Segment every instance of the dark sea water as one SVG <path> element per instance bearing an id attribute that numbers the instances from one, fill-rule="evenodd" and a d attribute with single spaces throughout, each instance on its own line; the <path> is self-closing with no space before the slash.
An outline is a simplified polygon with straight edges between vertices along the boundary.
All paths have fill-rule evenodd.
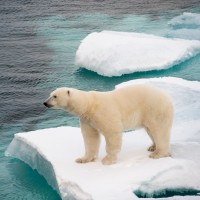
<path id="1" fill-rule="evenodd" d="M 53 200 L 60 199 L 59 195 L 54 191 L 38 173 L 22 162 L 18 160 L 5 157 L 4 153 L 8 145 L 12 140 L 14 133 L 35 130 L 41 128 L 57 127 L 62 125 L 79 126 L 77 119 L 62 111 L 46 110 L 42 103 L 47 97 L 49 92 L 60 86 L 67 86 L 87 90 L 112 90 L 116 84 L 132 79 L 165 76 L 174 76 L 184 78 L 188 80 L 195 80 L 200 81 L 200 56 L 198 55 L 167 70 L 154 71 L 139 73 L 135 73 L 118 77 L 107 78 L 78 67 L 74 63 L 76 51 L 82 39 L 92 32 L 96 31 L 109 30 L 133 32 L 141 32 L 170 37 L 168 33 L 170 29 L 168 22 L 173 18 L 180 15 L 184 12 L 200 13 L 200 0 L 171 0 L 167 1 L 163 0 L 127 0 L 123 1 L 107 0 L 89 0 L 85 1 L 81 0 L 43 0 L 1 0 L 0 3 L 0 200 L 19 200 L 23 199 L 32 200 Z M 188 39 L 192 39 L 188 34 Z"/>

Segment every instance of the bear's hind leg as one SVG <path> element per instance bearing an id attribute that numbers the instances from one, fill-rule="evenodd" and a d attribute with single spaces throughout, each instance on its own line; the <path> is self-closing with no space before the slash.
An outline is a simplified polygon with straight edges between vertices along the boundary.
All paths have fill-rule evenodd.
<path id="1" fill-rule="evenodd" d="M 149 146 L 148 151 L 152 152 L 156 150 L 156 148 L 155 144 L 151 144 L 153 145 Z"/>
<path id="2" fill-rule="evenodd" d="M 153 137 L 153 140 L 155 144 L 155 148 L 153 152 L 148 156 L 151 158 L 158 159 L 158 158 L 171 156 L 170 149 L 170 131 L 162 130 L 156 129 L 158 130 L 154 130 L 154 133 L 150 135 Z"/>
<path id="3" fill-rule="evenodd" d="M 155 151 L 156 147 L 153 137 L 151 134 L 150 130 L 148 129 L 150 128 L 145 128 L 145 129 L 152 141 L 152 145 L 148 148 L 148 151 L 152 152 Z"/>
<path id="4" fill-rule="evenodd" d="M 82 157 L 77 159 L 76 160 L 77 163 L 85 163 L 95 161 L 96 157 L 97 159 L 99 149 L 100 141 L 100 135 L 98 131 L 92 127 L 90 126 L 86 123 L 82 121 L 81 122 L 81 129 L 84 141 L 85 149 L 85 156 Z"/>

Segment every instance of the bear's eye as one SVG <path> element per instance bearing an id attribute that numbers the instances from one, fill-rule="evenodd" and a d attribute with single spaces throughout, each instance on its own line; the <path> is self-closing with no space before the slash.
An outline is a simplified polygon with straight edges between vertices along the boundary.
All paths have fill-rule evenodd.
<path id="1" fill-rule="evenodd" d="M 57 96 L 55 95 L 52 97 L 57 98 Z"/>

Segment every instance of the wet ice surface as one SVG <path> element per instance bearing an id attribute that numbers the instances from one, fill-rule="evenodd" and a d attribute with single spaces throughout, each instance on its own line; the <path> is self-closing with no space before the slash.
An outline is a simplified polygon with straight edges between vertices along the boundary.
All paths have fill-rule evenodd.
<path id="1" fill-rule="evenodd" d="M 200 155 L 200 105 L 199 101 L 200 97 L 200 83 L 188 81 L 182 79 L 169 77 L 170 78 L 141 79 L 127 82 L 117 86 L 118 87 L 146 82 L 157 86 L 163 89 L 169 93 L 173 99 L 175 110 L 175 118 L 172 133 L 172 139 L 171 143 L 172 151 L 172 157 L 157 159 L 159 160 L 149 159 L 148 154 L 147 147 L 151 144 L 150 140 L 144 130 L 137 130 L 123 134 L 123 146 L 120 154 L 118 163 L 110 166 L 105 166 L 100 163 L 105 154 L 105 144 L 103 140 L 101 146 L 99 158 L 96 162 L 85 164 L 78 164 L 74 162 L 76 158 L 83 155 L 84 149 L 82 136 L 79 128 L 69 127 L 61 127 L 16 134 L 13 140 L 6 151 L 6 155 L 12 156 L 22 160 L 28 164 L 46 178 L 47 181 L 60 195 L 64 199 L 72 198 L 80 200 L 91 199 L 99 200 L 106 199 L 108 200 L 135 199 L 139 198 L 133 193 L 139 191 L 142 197 L 146 197 L 151 198 L 153 193 L 157 192 L 157 196 L 164 191 L 171 189 L 178 190 L 182 188 L 198 191 L 200 190 L 200 163 L 199 159 Z M 198 196 L 191 196 L 190 199 L 198 199 Z M 187 196 L 180 199 L 188 199 Z"/>

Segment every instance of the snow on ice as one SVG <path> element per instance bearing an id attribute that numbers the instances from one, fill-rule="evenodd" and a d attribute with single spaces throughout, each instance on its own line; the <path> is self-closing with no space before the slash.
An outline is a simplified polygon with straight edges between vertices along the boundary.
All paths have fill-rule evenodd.
<path id="1" fill-rule="evenodd" d="M 101 147 L 98 161 L 85 164 L 78 164 L 73 161 L 84 153 L 84 146 L 82 136 L 79 128 L 71 127 L 63 127 L 47 129 L 24 133 L 17 133 L 6 151 L 6 155 L 15 157 L 25 162 L 44 176 L 47 181 L 60 195 L 63 200 L 75 199 L 80 200 L 125 200 L 138 199 L 136 191 L 140 191 L 140 194 L 151 199 L 153 193 L 170 189 L 175 189 L 185 188 L 200 191 L 200 111 L 200 82 L 188 81 L 178 78 L 167 77 L 165 78 L 142 79 L 130 81 L 119 85 L 116 87 L 122 87 L 126 85 L 142 83 L 146 82 L 157 86 L 167 91 L 172 97 L 175 109 L 175 118 L 172 133 L 171 143 L 172 153 L 172 157 L 157 159 L 149 159 L 147 148 L 151 142 L 144 130 L 138 130 L 124 133 L 122 150 L 120 154 L 118 163 L 110 166 L 105 166 L 101 164 L 101 160 L 105 154 L 105 144 L 102 139 Z M 171 197 L 170 199 L 199 199 L 199 196 Z"/>
<path id="2" fill-rule="evenodd" d="M 124 74 L 127 74 L 140 71 L 144 71 L 166 69 L 171 67 L 188 59 L 194 56 L 200 52 L 200 41 L 194 40 L 174 39 L 140 33 L 117 32 L 111 31 L 104 31 L 100 32 L 95 32 L 88 35 L 81 43 L 76 53 L 76 64 L 79 66 L 98 73 L 99 74 L 105 76 L 120 76 Z"/>

